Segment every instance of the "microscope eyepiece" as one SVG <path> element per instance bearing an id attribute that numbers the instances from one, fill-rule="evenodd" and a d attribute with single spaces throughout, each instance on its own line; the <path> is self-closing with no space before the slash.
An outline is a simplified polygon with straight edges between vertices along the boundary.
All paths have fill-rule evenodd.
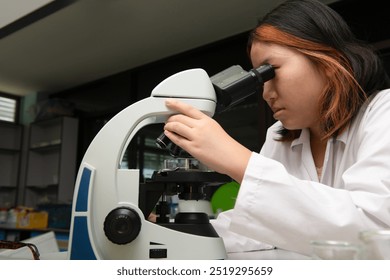
<path id="1" fill-rule="evenodd" d="M 251 69 L 249 72 L 255 74 L 257 78 L 259 83 L 263 85 L 266 82 L 270 80 L 275 77 L 275 73 L 274 68 L 272 65 L 268 64 L 265 64 L 255 69 Z"/>
<path id="2" fill-rule="evenodd" d="M 231 67 L 211 77 L 212 83 L 217 96 L 217 104 L 216 113 L 220 113 L 233 106 L 243 101 L 248 97 L 254 94 L 262 93 L 264 83 L 275 76 L 274 68 L 269 64 L 264 64 L 257 68 L 249 70 L 249 72 L 243 70 L 241 66 L 237 65 Z"/>

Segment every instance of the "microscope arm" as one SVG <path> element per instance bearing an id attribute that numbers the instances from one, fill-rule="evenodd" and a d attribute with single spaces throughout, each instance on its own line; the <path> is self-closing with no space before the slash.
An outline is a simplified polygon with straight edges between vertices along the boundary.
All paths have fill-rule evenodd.
<path id="1" fill-rule="evenodd" d="M 146 247 L 150 239 L 161 242 L 163 237 L 172 235 L 173 239 L 177 239 L 176 235 L 181 234 L 157 226 L 147 221 L 139 206 L 139 170 L 125 169 L 119 169 L 124 151 L 136 133 L 143 127 L 149 124 L 164 123 L 169 116 L 175 114 L 165 106 L 165 98 L 176 98 L 188 103 L 212 117 L 216 104 L 215 92 L 209 77 L 203 69 L 192 69 L 175 74 L 162 82 L 152 91 L 151 96 L 127 107 L 111 119 L 99 132 L 91 143 L 81 163 L 76 181 L 72 212 L 71 233 L 69 243 L 70 259 L 86 259 L 139 259 L 148 258 L 145 251 L 138 249 Z M 114 210 L 119 208 L 131 209 L 132 215 L 138 216 L 140 231 L 137 238 L 122 245 L 115 244 L 108 239 L 103 228 L 107 216 Z M 185 235 L 181 237 L 184 243 L 189 236 Z M 167 237 L 164 243 L 171 239 Z M 122 218 L 121 213 L 117 217 Z M 176 250 L 171 249 L 172 253 Z"/>

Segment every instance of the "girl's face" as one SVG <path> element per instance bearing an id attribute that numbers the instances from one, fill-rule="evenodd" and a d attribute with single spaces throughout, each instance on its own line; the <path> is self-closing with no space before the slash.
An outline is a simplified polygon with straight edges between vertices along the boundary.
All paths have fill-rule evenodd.
<path id="1" fill-rule="evenodd" d="M 255 41 L 252 45 L 250 56 L 254 68 L 256 68 L 265 63 L 272 64 L 275 68 L 275 78 L 265 83 L 263 93 L 263 97 L 273 111 L 275 119 L 280 120 L 286 129 L 292 130 L 308 128 L 313 132 L 319 132 L 319 98 L 326 85 L 326 76 L 318 70 L 314 63 L 305 56 L 297 51 L 293 49 L 279 45 Z"/>

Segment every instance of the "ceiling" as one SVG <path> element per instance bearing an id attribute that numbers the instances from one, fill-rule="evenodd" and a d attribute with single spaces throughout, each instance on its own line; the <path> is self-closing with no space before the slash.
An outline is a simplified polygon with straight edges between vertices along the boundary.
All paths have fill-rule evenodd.
<path id="1" fill-rule="evenodd" d="M 0 37 L 0 92 L 22 96 L 39 92 L 57 92 L 83 84 L 127 70 L 176 54 L 250 30 L 259 18 L 284 0 L 216 0 L 210 1 L 188 0 L 144 0 L 140 1 L 132 0 L 80 0 L 78 1 L 68 1 L 67 5 L 47 15 L 43 15 L 33 11 L 29 16 L 40 14 L 34 22 L 29 22 L 20 28 Z M 1 0 L 0 5 L 7 5 L 18 2 L 14 0 L 7 1 Z M 5 11 L 3 6 L 0 10 L 0 18 Z M 331 0 L 322 0 L 326 3 L 335 2 Z"/>

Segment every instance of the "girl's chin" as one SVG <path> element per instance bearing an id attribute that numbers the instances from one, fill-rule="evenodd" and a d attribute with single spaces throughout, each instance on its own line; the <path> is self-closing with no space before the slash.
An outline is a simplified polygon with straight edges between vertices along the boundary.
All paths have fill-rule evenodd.
<path id="1" fill-rule="evenodd" d="M 280 121 L 285 129 L 290 130 L 299 130 L 303 128 L 299 127 L 298 127 L 286 122 L 283 122 L 281 119 Z"/>

